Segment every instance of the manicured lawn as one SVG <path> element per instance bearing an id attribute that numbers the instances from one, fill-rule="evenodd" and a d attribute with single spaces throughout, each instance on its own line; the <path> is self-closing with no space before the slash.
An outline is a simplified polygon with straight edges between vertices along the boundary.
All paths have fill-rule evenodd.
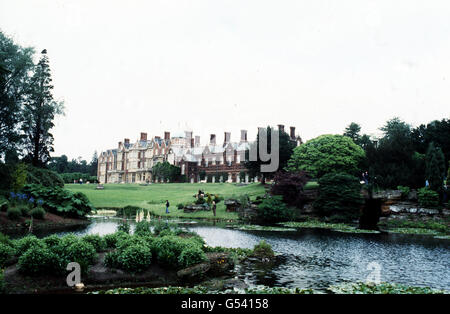
<path id="1" fill-rule="evenodd" d="M 147 186 L 143 186 L 136 184 L 104 184 L 104 190 L 96 190 L 96 184 L 68 184 L 64 187 L 74 192 L 81 192 L 86 195 L 96 208 L 119 208 L 129 205 L 138 206 L 150 210 L 154 215 L 166 216 L 165 211 L 165 201 L 169 199 L 170 205 L 168 216 L 173 217 L 209 218 L 213 217 L 212 211 L 205 211 L 188 214 L 183 212 L 183 210 L 178 210 L 176 206 L 179 203 L 193 202 L 195 200 L 194 195 L 200 189 L 206 193 L 218 194 L 226 198 L 246 194 L 253 198 L 258 195 L 264 195 L 264 188 L 261 184 L 257 183 L 250 184 L 246 186 L 240 186 L 228 183 L 201 183 L 197 184 L 185 183 L 168 183 L 164 184 L 152 184 Z M 237 213 L 226 213 L 223 201 L 217 203 L 217 218 L 226 219 L 237 219 Z"/>

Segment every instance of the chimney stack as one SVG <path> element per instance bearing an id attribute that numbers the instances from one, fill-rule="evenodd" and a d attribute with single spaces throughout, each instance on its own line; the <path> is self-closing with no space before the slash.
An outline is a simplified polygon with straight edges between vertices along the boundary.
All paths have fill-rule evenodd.
<path id="1" fill-rule="evenodd" d="M 210 145 L 211 145 L 215 146 L 216 144 L 216 135 L 214 134 L 210 134 Z"/>
<path id="2" fill-rule="evenodd" d="M 241 130 L 241 140 L 239 141 L 243 142 L 247 142 L 247 130 Z"/>
<path id="3" fill-rule="evenodd" d="M 147 141 L 147 133 L 141 132 L 140 135 L 140 140 L 143 141 Z"/>
<path id="4" fill-rule="evenodd" d="M 200 145 L 200 136 L 195 136 L 195 147 L 199 147 Z"/>
<path id="5" fill-rule="evenodd" d="M 280 124 L 278 125 L 278 129 L 280 133 L 283 132 L 284 132 L 284 125 Z"/>
<path id="6" fill-rule="evenodd" d="M 123 144 L 122 143 L 120 140 L 118 143 L 118 147 L 119 147 Z"/>
<path id="7" fill-rule="evenodd" d="M 124 142 L 127 146 L 130 142 L 131 141 L 127 138 L 126 139 L 125 137 Z"/>
<path id="8" fill-rule="evenodd" d="M 295 127 L 291 126 L 290 129 L 290 136 L 292 140 L 295 140 Z"/>
<path id="9" fill-rule="evenodd" d="M 194 138 L 190 138 L 190 147 L 194 147 Z"/>
<path id="10" fill-rule="evenodd" d="M 170 140 L 170 132 L 165 131 L 164 134 L 164 139 L 166 140 Z"/>
<path id="11" fill-rule="evenodd" d="M 185 138 L 190 140 L 192 138 L 193 132 L 191 131 L 185 131 Z"/>
<path id="12" fill-rule="evenodd" d="M 224 132 L 224 145 L 229 143 L 230 141 L 231 136 L 231 132 Z"/>

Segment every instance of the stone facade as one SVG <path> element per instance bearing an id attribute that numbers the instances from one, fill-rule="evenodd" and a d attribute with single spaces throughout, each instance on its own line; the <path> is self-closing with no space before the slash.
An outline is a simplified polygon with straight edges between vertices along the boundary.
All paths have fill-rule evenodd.
<path id="1" fill-rule="evenodd" d="M 211 133 L 208 145 L 201 145 L 199 136 L 193 137 L 193 132 L 176 133 L 171 137 L 170 132 L 164 132 L 164 138 L 157 136 L 149 140 L 146 133 L 140 133 L 140 139 L 133 143 L 126 138 L 123 142 L 119 142 L 117 148 L 104 151 L 99 155 L 97 176 L 100 183 L 141 183 L 158 182 L 158 178 L 152 178 L 152 167 L 157 163 L 166 161 L 181 168 L 181 173 L 188 182 L 252 182 L 258 178 L 250 178 L 244 165 L 245 157 L 245 152 L 251 146 L 247 139 L 247 130 L 241 130 L 240 142 L 231 142 L 231 133 L 224 132 L 224 141 L 221 145 L 216 143 L 216 135 Z M 295 128 L 291 126 L 290 135 L 292 140 L 298 144 L 302 143 L 300 137 L 295 137 Z M 285 127 L 279 124 L 279 130 Z"/>

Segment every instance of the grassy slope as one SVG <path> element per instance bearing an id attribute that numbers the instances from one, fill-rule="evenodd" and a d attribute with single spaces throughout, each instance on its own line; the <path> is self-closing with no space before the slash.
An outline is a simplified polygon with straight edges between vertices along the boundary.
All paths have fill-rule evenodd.
<path id="1" fill-rule="evenodd" d="M 141 186 L 137 184 L 104 184 L 105 190 L 96 190 L 94 184 L 86 185 L 72 184 L 68 184 L 64 187 L 74 192 L 81 192 L 85 194 L 96 208 L 119 208 L 129 205 L 137 206 L 148 209 L 156 215 L 165 215 L 165 202 L 167 198 L 171 205 L 169 209 L 170 213 L 168 216 L 175 217 L 212 218 L 213 216 L 210 211 L 187 214 L 175 207 L 179 203 L 193 202 L 196 199 L 192 196 L 200 190 L 214 194 L 219 194 L 225 198 L 235 195 L 247 194 L 252 197 L 264 194 L 264 187 L 258 183 L 245 186 L 239 186 L 227 183 L 192 184 L 188 183 L 170 183 L 166 184 L 154 184 L 147 186 Z M 217 218 L 228 219 L 237 219 L 237 213 L 226 213 L 223 201 L 217 205 Z"/>

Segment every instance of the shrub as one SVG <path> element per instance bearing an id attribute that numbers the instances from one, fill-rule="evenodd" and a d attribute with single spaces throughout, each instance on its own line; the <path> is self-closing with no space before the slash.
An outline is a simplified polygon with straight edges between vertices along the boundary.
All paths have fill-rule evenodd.
<path id="1" fill-rule="evenodd" d="M 20 209 L 21 208 L 13 207 L 9 207 L 7 210 L 7 217 L 12 220 L 17 220 L 22 217 L 22 213 Z"/>
<path id="2" fill-rule="evenodd" d="M 41 199 L 44 201 L 42 205 L 46 212 L 50 212 L 55 214 L 78 218 L 79 217 L 83 217 L 88 213 L 95 209 L 84 194 L 80 193 L 74 193 L 59 187 L 46 187 L 41 185 L 31 184 L 27 184 L 23 190 L 25 194 L 29 195 L 35 199 Z"/>
<path id="3" fill-rule="evenodd" d="M 105 250 L 107 246 L 106 243 L 105 239 L 100 236 L 97 234 L 93 234 L 91 235 L 87 235 L 82 238 L 82 241 L 84 241 L 93 245 L 93 246 L 97 252 L 101 252 Z"/>
<path id="4" fill-rule="evenodd" d="M 177 203 L 177 208 L 180 210 L 184 208 L 184 204 L 180 203 L 178 205 Z"/>
<path id="5" fill-rule="evenodd" d="M 6 262 L 15 254 L 15 250 L 10 246 L 3 243 L 0 243 L 0 268 L 2 268 L 4 267 Z"/>
<path id="6" fill-rule="evenodd" d="M 14 242 L 6 235 L 4 235 L 4 234 L 0 232 L 0 243 L 2 243 L 8 245 L 12 247 L 14 246 Z"/>
<path id="7" fill-rule="evenodd" d="M 272 257 L 275 255 L 270 245 L 265 241 L 263 240 L 258 243 L 260 244 L 255 245 L 253 251 L 253 255 L 259 257 Z"/>
<path id="8" fill-rule="evenodd" d="M 181 238 L 173 236 L 166 236 L 162 237 L 156 238 L 152 245 L 152 251 L 154 255 L 156 255 L 158 262 L 163 266 L 176 268 L 178 265 L 178 258 L 182 251 L 184 247 L 184 243 L 183 243 Z"/>
<path id="9" fill-rule="evenodd" d="M 60 175 L 53 171 L 47 169 L 39 168 L 28 165 L 27 172 L 27 183 L 30 184 L 40 185 L 46 187 L 52 188 L 56 187 L 63 188 L 64 186 L 64 182 Z"/>
<path id="10" fill-rule="evenodd" d="M 164 229 L 160 232 L 158 236 L 161 237 L 167 236 L 171 236 L 175 235 L 175 231 L 174 233 L 170 228 L 165 228 L 167 229 Z"/>
<path id="11" fill-rule="evenodd" d="M 6 293 L 5 292 L 5 284 L 3 272 L 3 269 L 0 269 L 0 294 Z"/>
<path id="12" fill-rule="evenodd" d="M 21 273 L 28 275 L 39 275 L 51 273 L 54 271 L 55 267 L 56 256 L 45 246 L 41 247 L 35 246 L 28 249 L 24 254 L 19 257 L 18 264 L 18 268 Z"/>
<path id="13" fill-rule="evenodd" d="M 35 207 L 37 208 L 33 208 L 29 213 L 33 218 L 38 219 L 44 219 L 45 215 L 45 210 L 41 207 Z"/>
<path id="14" fill-rule="evenodd" d="M 178 266 L 183 267 L 188 267 L 192 265 L 200 263 L 206 260 L 207 258 L 200 246 L 191 244 L 191 245 L 186 246 L 182 251 L 178 258 Z"/>
<path id="15" fill-rule="evenodd" d="M 93 245 L 87 242 L 83 241 L 78 241 L 72 244 L 65 249 L 65 253 L 64 255 L 65 259 L 64 263 L 75 262 L 79 263 L 81 267 L 82 272 L 86 273 L 90 265 L 94 263 L 97 257 L 96 251 Z"/>
<path id="16" fill-rule="evenodd" d="M 15 241 L 16 253 L 19 257 L 20 256 L 25 253 L 25 252 L 31 248 L 42 248 L 46 247 L 46 244 L 35 236 L 33 235 L 29 235 Z"/>
<path id="17" fill-rule="evenodd" d="M 158 221 L 155 225 L 153 231 L 153 232 L 155 235 L 159 235 L 161 231 L 165 230 L 166 229 L 170 229 L 169 225 L 160 221 Z"/>
<path id="18" fill-rule="evenodd" d="M 137 272 L 141 272 L 147 269 L 151 265 L 152 254 L 149 246 L 144 245 L 140 244 L 134 244 L 123 249 L 119 252 L 116 259 L 116 263 L 117 267 L 125 271 L 134 273 Z"/>
<path id="19" fill-rule="evenodd" d="M 117 233 L 109 234 L 105 235 L 104 238 L 106 245 L 107 248 L 116 248 L 118 242 L 121 237 L 129 235 L 123 232 L 115 232 Z"/>
<path id="20" fill-rule="evenodd" d="M 124 220 L 118 225 L 117 230 L 119 232 L 123 232 L 127 234 L 131 233 L 130 232 L 130 227 L 129 223 L 125 220 Z"/>
<path id="21" fill-rule="evenodd" d="M 29 216 L 30 212 L 30 209 L 27 205 L 23 204 L 19 204 L 18 206 L 17 204 L 17 209 L 19 209 L 21 213 L 21 215 L 25 217 Z"/>
<path id="22" fill-rule="evenodd" d="M 61 242 L 61 238 L 55 235 L 51 235 L 42 239 L 42 240 L 47 246 L 47 247 L 51 248 L 59 246 Z"/>
<path id="23" fill-rule="evenodd" d="M 276 173 L 274 179 L 274 183 L 271 188 L 271 193 L 275 195 L 279 195 L 283 196 L 283 201 L 288 204 L 300 208 L 304 205 L 305 201 L 304 188 L 306 184 L 310 179 L 308 175 L 303 171 L 299 172 L 293 173 L 280 172 Z"/>
<path id="24" fill-rule="evenodd" d="M 123 216 L 128 217 L 135 216 L 137 212 L 141 210 L 141 208 L 136 206 L 132 206 L 128 205 L 129 206 L 126 206 L 117 210 L 116 215 L 119 216 Z"/>
<path id="25" fill-rule="evenodd" d="M 323 176 L 319 181 L 319 195 L 314 203 L 314 207 L 317 208 L 322 216 L 338 215 L 342 216 L 346 216 L 349 221 L 359 217 L 360 207 L 364 202 L 364 201 L 361 195 L 361 185 L 358 178 L 344 173 L 331 173 Z"/>
<path id="26" fill-rule="evenodd" d="M 137 235 L 143 236 L 151 234 L 151 224 L 148 222 L 144 220 L 142 221 L 141 221 L 136 224 L 135 231 L 134 233 Z"/>
<path id="27" fill-rule="evenodd" d="M 104 260 L 104 265 L 109 268 L 119 268 L 118 263 L 118 258 L 119 252 L 117 251 L 111 251 L 106 254 Z"/>
<path id="28" fill-rule="evenodd" d="M 293 211 L 286 206 L 282 201 L 282 196 L 273 196 L 265 199 L 258 206 L 257 213 L 258 211 L 258 217 L 265 222 L 277 222 L 289 220 L 293 218 Z"/>
<path id="29" fill-rule="evenodd" d="M 403 186 L 399 185 L 398 187 L 397 185 L 397 189 L 401 192 L 401 195 L 402 199 L 406 199 L 408 196 L 410 192 L 410 188 L 406 186 Z"/>
<path id="30" fill-rule="evenodd" d="M 434 208 L 438 207 L 439 203 L 439 194 L 436 192 L 426 187 L 418 190 L 418 200 L 419 204 L 421 207 L 430 208 Z"/>

